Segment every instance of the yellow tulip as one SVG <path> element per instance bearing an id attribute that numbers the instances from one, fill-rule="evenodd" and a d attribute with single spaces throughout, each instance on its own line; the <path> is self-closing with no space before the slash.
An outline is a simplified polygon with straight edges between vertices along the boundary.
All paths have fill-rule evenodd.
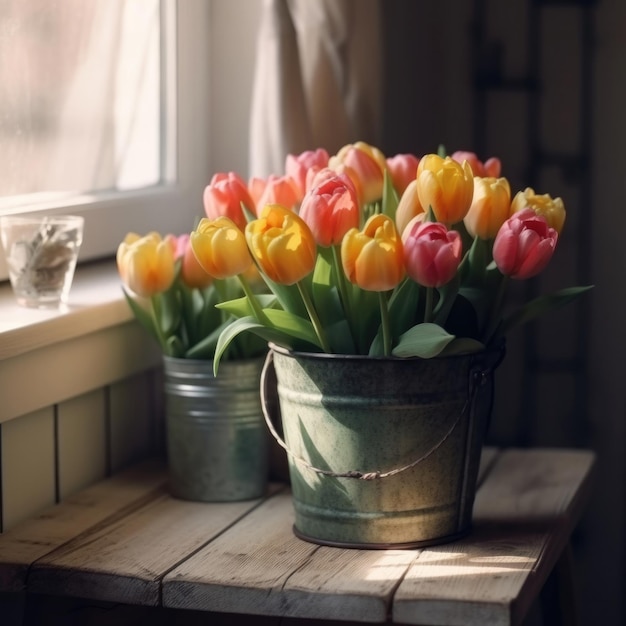
<path id="1" fill-rule="evenodd" d="M 449 226 L 460 222 L 465 216 L 469 209 L 472 200 L 474 183 L 474 177 L 469 163 L 465 161 L 461 164 L 448 157 L 442 158 L 435 154 L 425 155 L 420 161 L 417 170 L 417 192 L 420 203 L 426 211 L 431 207 L 437 220 Z"/>
<path id="2" fill-rule="evenodd" d="M 511 204 L 511 215 L 526 208 L 530 208 L 534 210 L 536 214 L 541 215 L 546 218 L 548 225 L 556 230 L 560 234 L 563 228 L 566 216 L 564 204 L 560 197 L 554 198 L 547 194 L 538 195 L 532 188 L 528 187 L 523 191 L 518 192 L 514 197 Z"/>
<path id="3" fill-rule="evenodd" d="M 144 236 L 133 233 L 129 233 L 118 247 L 116 258 L 118 270 L 123 283 L 133 292 L 139 296 L 150 297 L 158 293 L 166 291 L 172 284 L 175 278 L 175 254 L 169 241 L 163 240 L 159 234 L 154 231 Z"/>
<path id="4" fill-rule="evenodd" d="M 314 268 L 317 254 L 316 243 L 310 228 L 296 213 L 278 203 L 264 206 L 258 219 L 248 223 L 245 230 L 245 237 L 251 252 L 263 273 L 271 280 L 279 284 L 290 285 L 294 284 L 309 274 Z"/>
<path id="5" fill-rule="evenodd" d="M 511 205 L 510 185 L 506 178 L 474 177 L 474 189 L 472 202 L 470 208 L 463 221 L 471 236 L 486 240 L 495 238 L 501 226 L 510 215 Z"/>
<path id="6" fill-rule="evenodd" d="M 206 218 L 201 219 L 195 231 L 190 234 L 190 243 L 198 262 L 207 273 L 218 279 L 222 279 L 245 273 L 253 262 L 247 246 L 243 232 L 237 227 L 234 221 L 226 217 L 220 217 L 213 220 Z"/>
<path id="7" fill-rule="evenodd" d="M 414 178 L 408 185 L 401 196 L 396 210 L 395 221 L 398 232 L 402 234 L 409 222 L 415 217 L 421 215 L 424 219 L 426 215 L 417 195 L 417 180 Z"/>
<path id="8" fill-rule="evenodd" d="M 341 257 L 344 271 L 349 280 L 361 288 L 370 291 L 386 291 L 394 288 L 405 276 L 402 241 L 392 219 L 384 214 L 375 214 L 368 219 L 362 231 L 355 228 L 348 231 L 344 237 L 341 247 Z"/>

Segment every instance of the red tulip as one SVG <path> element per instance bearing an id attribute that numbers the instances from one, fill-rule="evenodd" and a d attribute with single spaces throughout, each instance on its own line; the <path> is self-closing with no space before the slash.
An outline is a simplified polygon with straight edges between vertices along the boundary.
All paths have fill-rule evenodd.
<path id="1" fill-rule="evenodd" d="M 558 234 L 556 230 L 548 225 L 546 218 L 540 215 L 536 214 L 534 210 L 527 208 L 513 214 L 500 228 L 493 245 L 493 257 L 496 264 L 502 274 L 518 279 L 526 279 L 537 275 L 546 267 L 554 252 L 558 239 Z"/>
<path id="2" fill-rule="evenodd" d="M 386 165 L 394 187 L 398 195 L 402 195 L 410 183 L 416 179 L 416 174 L 419 163 L 419 158 L 412 154 L 408 153 L 403 153 L 386 159 Z"/>
<path id="3" fill-rule="evenodd" d="M 285 165 L 285 173 L 295 182 L 300 200 L 303 198 L 307 190 L 307 178 L 311 172 L 316 172 L 328 166 L 329 156 L 328 152 L 322 148 L 315 150 L 308 150 L 297 155 L 287 154 Z"/>
<path id="4" fill-rule="evenodd" d="M 456 151 L 451 156 L 452 159 L 462 164 L 465 159 L 470 165 L 474 176 L 485 177 L 499 178 L 501 171 L 501 161 L 496 157 L 492 157 L 488 159 L 483 163 L 477 156 L 475 153 L 468 151 Z"/>
<path id="5" fill-rule="evenodd" d="M 439 287 L 449 282 L 454 276 L 460 263 L 462 255 L 462 241 L 458 231 L 448 230 L 444 224 L 436 222 L 423 222 L 419 216 L 410 221 L 403 233 L 404 258 L 407 274 L 417 283 L 426 287 Z"/>
<path id="6" fill-rule="evenodd" d="M 338 244 L 349 229 L 359 227 L 359 209 L 356 191 L 349 177 L 344 174 L 337 174 L 333 172 L 331 176 L 320 178 L 321 182 L 305 194 L 300 208 L 299 215 L 309 226 L 317 243 L 322 246 L 327 247 Z"/>
<path id="7" fill-rule="evenodd" d="M 251 212 L 255 213 L 255 206 L 246 184 L 240 176 L 233 172 L 215 174 L 204 191 L 203 199 L 206 216 L 212 221 L 220 217 L 227 217 L 235 223 L 242 231 L 245 227 L 247 220 L 241 207 L 242 203 Z"/>
<path id="8" fill-rule="evenodd" d="M 259 215 L 262 209 L 267 205 L 279 204 L 292 210 L 297 207 L 300 202 L 301 198 L 299 194 L 296 182 L 289 176 L 279 176 L 272 174 L 266 179 L 257 178 L 255 177 L 250 179 L 248 186 L 251 195 L 257 207 L 257 215 Z"/>

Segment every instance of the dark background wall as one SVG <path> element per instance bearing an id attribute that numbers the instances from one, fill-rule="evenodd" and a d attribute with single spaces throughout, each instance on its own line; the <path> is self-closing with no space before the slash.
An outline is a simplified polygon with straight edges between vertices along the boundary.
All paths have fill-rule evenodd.
<path id="1" fill-rule="evenodd" d="M 575 284 L 596 284 L 590 296 L 510 336 L 506 360 L 497 373 L 497 393 L 489 440 L 495 445 L 577 447 L 592 448 L 598 455 L 593 497 L 573 541 L 582 624 L 626 624 L 626 549 L 625 545 L 626 457 L 624 334 L 625 209 L 624 142 L 626 138 L 626 3 L 621 0 L 508 0 L 467 0 L 457 3 L 430 3 L 411 0 L 386 0 L 382 3 L 386 44 L 383 136 L 381 147 L 386 154 L 434 152 L 442 142 L 449 152 L 459 149 L 475 150 L 482 159 L 498 155 L 513 192 L 530 185 L 537 192 L 563 197 L 568 214 L 558 250 L 549 269 L 530 285 L 518 285 L 512 299 Z"/>

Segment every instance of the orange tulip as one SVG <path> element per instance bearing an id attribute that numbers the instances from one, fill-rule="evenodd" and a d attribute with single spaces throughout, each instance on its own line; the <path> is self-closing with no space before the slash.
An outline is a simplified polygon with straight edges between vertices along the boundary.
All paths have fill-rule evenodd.
<path id="1" fill-rule="evenodd" d="M 120 276 L 123 282 L 131 291 L 140 296 L 149 297 L 167 290 L 172 284 L 175 278 L 175 255 L 170 243 L 162 239 L 158 233 L 152 232 L 144 236 L 140 236 L 134 233 L 129 233 L 118 247 L 116 258 L 117 265 Z"/>
<path id="2" fill-rule="evenodd" d="M 511 204 L 510 187 L 507 178 L 488 178 L 474 177 L 474 190 L 472 203 L 468 212 L 464 218 L 464 223 L 470 235 L 484 239 L 493 239 L 506 219 L 510 216 Z"/>
<path id="3" fill-rule="evenodd" d="M 360 216 L 357 194 L 352 182 L 347 175 L 333 173 L 333 176 L 327 178 L 313 188 L 305 195 L 300 208 L 299 215 L 309 226 L 318 244 L 327 247 L 340 243 L 346 232 L 351 228 L 358 227 Z"/>
<path id="4" fill-rule="evenodd" d="M 203 199 L 205 214 L 209 219 L 214 220 L 220 217 L 229 217 L 242 231 L 248 221 L 241 207 L 242 203 L 250 212 L 255 213 L 255 206 L 246 184 L 240 176 L 234 172 L 214 174 L 210 183 L 204 190 Z"/>
<path id="5" fill-rule="evenodd" d="M 341 171 L 342 165 L 361 194 L 359 198 L 362 203 L 367 204 L 373 203 L 381 199 L 383 190 L 384 173 L 386 169 L 386 159 L 382 152 L 376 148 L 364 142 L 359 142 L 352 144 L 348 144 L 342 147 L 335 156 L 329 158 L 329 167 L 337 171 Z"/>
<path id="6" fill-rule="evenodd" d="M 191 247 L 198 262 L 205 272 L 218 279 L 222 279 L 245 273 L 253 262 L 248 249 L 243 232 L 239 229 L 233 221 L 226 217 L 221 217 L 214 220 L 203 218 L 190 236 Z"/>
<path id="7" fill-rule="evenodd" d="M 344 237 L 341 248 L 341 257 L 344 271 L 349 280 L 364 290 L 373 291 L 386 291 L 394 288 L 403 278 L 405 274 L 402 243 L 392 219 L 384 214 L 375 214 L 368 219 L 362 231 L 355 228 L 348 231 Z"/>
<path id="8" fill-rule="evenodd" d="M 430 205 L 437 220 L 449 226 L 460 222 L 465 216 L 470 206 L 472 200 L 474 183 L 472 170 L 467 160 L 461 165 L 450 157 L 442 158 L 435 154 L 429 154 L 421 158 L 417 171 L 417 192 L 420 203 L 426 210 Z"/>
<path id="9" fill-rule="evenodd" d="M 563 228 L 566 216 L 564 204 L 560 197 L 554 198 L 547 194 L 537 195 L 532 188 L 528 187 L 523 191 L 518 192 L 514 197 L 511 204 L 511 215 L 528 207 L 533 209 L 537 215 L 541 215 L 546 218 L 548 225 L 556 230 L 560 234 Z"/>
<path id="10" fill-rule="evenodd" d="M 263 273 L 271 280 L 280 284 L 290 285 L 294 284 L 309 274 L 314 269 L 317 253 L 315 240 L 311 231 L 305 222 L 295 213 L 288 208 L 281 205 L 264 205 L 258 219 L 251 222 L 246 226 L 245 237 L 251 252 Z"/>

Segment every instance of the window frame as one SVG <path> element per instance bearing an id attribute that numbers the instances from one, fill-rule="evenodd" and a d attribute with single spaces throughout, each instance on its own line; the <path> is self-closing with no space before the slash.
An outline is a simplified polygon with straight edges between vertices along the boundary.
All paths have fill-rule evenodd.
<path id="1" fill-rule="evenodd" d="M 69 213 L 85 216 L 84 238 L 79 257 L 79 263 L 113 256 L 120 242 L 128 231 L 143 233 L 154 230 L 164 233 L 178 233 L 191 230 L 202 211 L 202 194 L 210 167 L 210 124 L 209 115 L 210 93 L 210 54 L 211 3 L 204 0 L 161 0 L 165 18 L 164 44 L 168 52 L 164 69 L 164 92 L 166 118 L 162 118 L 162 130 L 165 139 L 161 156 L 163 168 L 163 182 L 152 187 L 129 191 L 116 191 L 79 195 L 55 201 L 37 202 L 5 212 L 14 213 L 35 212 L 43 214 L 58 214 Z M 8 277 L 4 255 L 0 255 L 0 281 Z"/>

